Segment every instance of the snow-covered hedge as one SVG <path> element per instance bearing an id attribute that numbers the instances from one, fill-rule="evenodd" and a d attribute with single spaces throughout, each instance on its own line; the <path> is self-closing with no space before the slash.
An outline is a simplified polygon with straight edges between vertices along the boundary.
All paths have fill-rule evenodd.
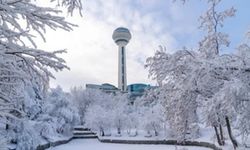
<path id="1" fill-rule="evenodd" d="M 161 104 L 154 101 L 149 104 L 142 99 L 134 100 L 136 101 L 140 101 L 140 103 L 131 104 L 131 100 L 128 98 L 127 94 L 108 94 L 98 90 L 86 89 L 88 90 L 82 90 L 84 98 L 77 98 L 84 101 L 88 101 L 88 106 L 79 108 L 80 109 L 84 108 L 84 118 L 85 126 L 92 129 L 94 131 L 98 132 L 101 136 L 113 134 L 117 136 L 122 136 L 122 134 L 128 134 L 131 136 L 135 136 L 139 130 L 152 135 L 158 136 L 160 131 L 162 131 L 164 127 L 164 119 L 163 108 Z M 85 104 L 84 102 L 81 104 Z"/>
<path id="2" fill-rule="evenodd" d="M 79 115 L 77 109 L 74 104 L 69 94 L 62 91 L 61 87 L 58 87 L 50 90 L 40 109 L 41 110 L 36 116 L 33 120 L 28 116 L 15 121 L 8 125 L 9 126 L 7 130 L 3 128 L 0 130 L 5 130 L 4 132 L 6 133 L 5 137 L 8 141 L 8 143 L 16 143 L 16 150 L 33 150 L 39 145 L 66 137 L 72 137 L 73 126 L 78 125 L 80 122 Z"/>

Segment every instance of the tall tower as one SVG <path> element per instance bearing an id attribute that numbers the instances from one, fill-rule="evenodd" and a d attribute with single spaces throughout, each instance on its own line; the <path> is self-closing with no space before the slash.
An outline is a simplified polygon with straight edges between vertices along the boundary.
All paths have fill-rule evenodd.
<path id="1" fill-rule="evenodd" d="M 126 66 L 126 57 L 125 48 L 131 38 L 131 34 L 129 30 L 128 29 L 123 27 L 120 27 L 115 30 L 114 29 L 113 35 L 112 37 L 115 42 L 118 46 L 118 90 L 119 88 L 122 92 L 126 92 L 127 88 L 127 83 Z"/>

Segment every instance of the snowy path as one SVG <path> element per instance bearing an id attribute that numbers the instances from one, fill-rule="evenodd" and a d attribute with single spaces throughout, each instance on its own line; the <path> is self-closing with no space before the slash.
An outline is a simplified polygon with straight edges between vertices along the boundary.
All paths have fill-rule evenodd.
<path id="1" fill-rule="evenodd" d="M 114 144 L 102 143 L 95 139 L 77 139 L 72 141 L 67 144 L 61 145 L 47 150 L 183 150 L 181 149 L 185 148 L 180 146 L 178 146 L 178 149 L 174 146 L 162 145 L 141 145 L 123 144 Z M 207 148 L 196 147 L 184 147 L 186 148 L 185 150 L 211 150 Z"/>

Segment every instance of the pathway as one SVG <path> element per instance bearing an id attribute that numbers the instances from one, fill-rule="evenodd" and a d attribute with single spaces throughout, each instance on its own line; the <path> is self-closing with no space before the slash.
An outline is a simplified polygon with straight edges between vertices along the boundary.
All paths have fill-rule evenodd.
<path id="1" fill-rule="evenodd" d="M 161 145 L 141 145 L 123 144 L 116 144 L 102 143 L 100 142 L 96 139 L 77 139 L 72 141 L 67 144 L 61 145 L 47 150 L 211 150 L 207 148 L 195 147 L 186 147 L 183 149 L 185 147 L 180 146 L 175 147 L 177 146 Z"/>

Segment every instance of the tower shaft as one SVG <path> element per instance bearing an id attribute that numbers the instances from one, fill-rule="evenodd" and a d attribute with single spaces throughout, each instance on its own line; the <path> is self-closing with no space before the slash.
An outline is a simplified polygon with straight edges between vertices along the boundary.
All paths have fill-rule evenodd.
<path id="1" fill-rule="evenodd" d="M 125 45 L 121 45 L 123 44 L 119 45 L 118 56 L 118 87 L 122 92 L 126 92 L 127 88 L 127 81 L 126 66 L 126 56 Z"/>

